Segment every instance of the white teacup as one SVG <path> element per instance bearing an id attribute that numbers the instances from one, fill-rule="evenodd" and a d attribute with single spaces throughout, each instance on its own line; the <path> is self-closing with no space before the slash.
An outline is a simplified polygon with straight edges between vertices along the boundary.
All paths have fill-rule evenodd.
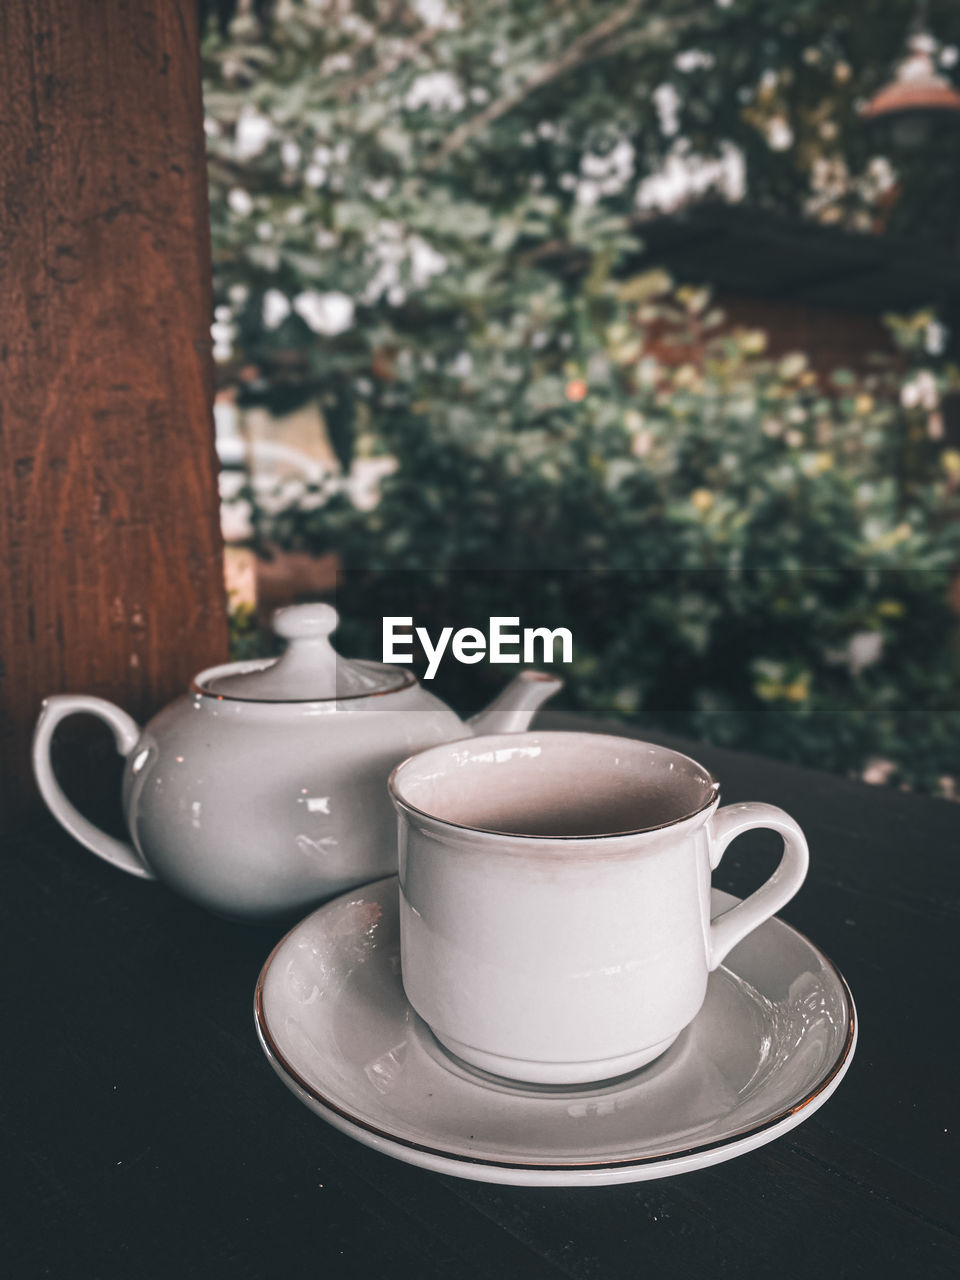
<path id="1" fill-rule="evenodd" d="M 774 805 L 747 802 L 719 808 L 719 785 L 704 767 L 682 754 L 650 743 L 591 733 L 537 732 L 482 737 L 443 744 L 409 758 L 391 774 L 390 791 L 399 814 L 401 973 L 408 1000 L 444 1047 L 468 1064 L 502 1077 L 546 1084 L 570 1084 L 610 1078 L 636 1069 L 662 1054 L 696 1015 L 705 997 L 708 977 L 735 944 L 783 906 L 802 884 L 808 864 L 807 842 L 795 821 Z M 771 877 L 741 904 L 710 920 L 710 876 L 732 839 L 752 828 L 772 828 L 785 840 L 781 862 Z"/>

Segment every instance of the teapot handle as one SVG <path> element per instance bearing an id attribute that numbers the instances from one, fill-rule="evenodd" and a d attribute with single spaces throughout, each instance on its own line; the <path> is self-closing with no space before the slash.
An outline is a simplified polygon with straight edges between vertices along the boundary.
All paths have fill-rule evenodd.
<path id="1" fill-rule="evenodd" d="M 153 874 L 130 842 L 117 839 L 103 831 L 83 816 L 68 799 L 55 778 L 50 757 L 50 745 L 55 730 L 60 721 L 74 714 L 91 714 L 105 721 L 113 732 L 118 752 L 125 757 L 130 755 L 140 739 L 140 729 L 134 720 L 118 707 L 101 698 L 79 695 L 56 695 L 45 699 L 34 733 L 32 749 L 32 759 L 35 778 L 44 801 L 62 826 L 81 843 L 106 861 L 138 877 L 153 879 Z"/>

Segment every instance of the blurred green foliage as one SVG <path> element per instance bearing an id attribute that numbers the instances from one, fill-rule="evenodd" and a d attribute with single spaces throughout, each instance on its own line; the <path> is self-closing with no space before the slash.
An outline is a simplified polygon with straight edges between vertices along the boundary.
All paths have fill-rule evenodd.
<path id="1" fill-rule="evenodd" d="M 357 452 L 397 458 L 377 506 L 357 511 L 340 477 L 255 515 L 259 543 L 340 552 L 347 572 L 340 594 L 344 649 L 377 653 L 382 614 L 414 615 L 419 626 L 480 625 L 492 614 L 520 616 L 524 625 L 569 625 L 577 642 L 568 703 L 842 771 L 887 759 L 891 778 L 932 790 L 960 761 L 956 625 L 947 594 L 957 560 L 959 455 L 942 449 L 940 399 L 951 372 L 924 366 L 931 315 L 895 322 L 904 357 L 817 380 L 801 355 L 768 360 L 761 333 L 725 333 L 706 290 L 675 290 L 661 272 L 637 274 L 636 184 L 680 145 L 707 157 L 738 147 L 746 195 L 757 203 L 851 221 L 870 214 L 869 156 L 854 105 L 888 76 L 914 9 L 908 3 L 679 5 L 506 3 L 446 7 L 439 2 L 410 7 L 286 5 L 268 34 L 247 18 L 207 42 L 207 105 L 220 377 L 238 387 L 241 400 L 282 410 L 316 396 L 343 465 Z M 504 671 L 446 666 L 444 692 L 462 707 Z M 959 23 L 954 9 L 932 5 L 943 36 Z M 840 165 L 840 180 L 823 190 L 823 162 Z M 666 332 L 672 355 L 657 359 Z"/>
<path id="2" fill-rule="evenodd" d="M 376 376 L 393 353 L 427 348 L 440 363 L 470 330 L 475 316 L 500 310 L 505 326 L 524 311 L 550 307 L 633 242 L 637 186 L 668 161 L 720 195 L 742 193 L 754 205 L 864 228 L 874 224 L 884 175 L 856 108 L 892 76 L 917 10 L 913 0 L 722 0 L 718 3 L 555 0 L 484 0 L 464 6 L 439 0 L 359 0 L 333 6 L 323 0 L 277 0 L 270 24 L 242 12 L 225 36 L 212 31 L 204 45 L 205 98 L 221 380 L 238 385 L 243 399 L 283 411 L 315 396 L 321 401 L 342 457 L 393 391 Z M 930 0 L 927 16 L 943 45 L 943 75 L 956 75 L 960 9 L 950 0 Z M 905 215 L 913 186 L 901 191 L 895 208 Z M 942 205 L 923 190 L 920 211 Z"/>
<path id="3" fill-rule="evenodd" d="M 799 354 L 774 361 L 764 356 L 762 333 L 722 334 L 704 291 L 667 291 L 663 280 L 648 276 L 613 287 L 589 359 L 517 378 L 499 330 L 470 344 L 473 372 L 435 379 L 428 391 L 412 369 L 418 404 L 385 423 L 383 440 L 400 461 L 374 508 L 358 512 L 337 479 L 257 521 L 262 542 L 340 552 L 346 571 L 339 595 L 344 650 L 378 656 L 381 615 L 411 616 L 435 636 L 443 626 L 484 625 L 491 615 L 519 616 L 522 625 L 571 627 L 576 661 L 567 670 L 567 705 L 842 771 L 859 770 L 876 757 L 892 762 L 891 777 L 931 790 L 956 768 L 960 747 L 957 621 L 947 596 L 960 553 L 960 454 L 939 447 L 939 383 L 927 369 L 906 378 L 891 360 L 860 376 L 840 369 L 825 389 Z M 448 661 L 436 688 L 465 711 L 504 678 L 504 668 L 461 668 Z M 644 354 L 645 325 L 665 322 L 697 352 L 698 360 L 670 367 Z M 629 299 L 652 288 L 665 291 L 635 306 Z"/>

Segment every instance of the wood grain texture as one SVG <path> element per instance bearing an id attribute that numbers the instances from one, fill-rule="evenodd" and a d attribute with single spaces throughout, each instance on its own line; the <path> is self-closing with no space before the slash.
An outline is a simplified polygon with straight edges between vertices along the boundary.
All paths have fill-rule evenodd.
<path id="1" fill-rule="evenodd" d="M 193 0 L 8 0 L 0 8 L 0 298 L 0 796 L 30 802 L 26 749 L 42 696 L 59 691 L 98 693 L 142 719 L 181 690 L 196 668 L 224 658 L 227 643 L 212 420 L 211 293 L 208 218 L 197 22 Z"/>

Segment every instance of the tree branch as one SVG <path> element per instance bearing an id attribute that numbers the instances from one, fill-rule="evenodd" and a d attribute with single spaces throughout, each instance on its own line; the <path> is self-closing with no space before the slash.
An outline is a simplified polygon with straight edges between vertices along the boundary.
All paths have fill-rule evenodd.
<path id="1" fill-rule="evenodd" d="M 599 23 L 582 34 L 560 55 L 537 68 L 523 85 L 493 101 L 482 111 L 453 130 L 436 153 L 424 161 L 424 169 L 435 169 L 467 142 L 518 105 L 537 89 L 589 60 L 615 52 L 619 46 L 608 43 L 629 23 L 646 4 L 648 0 L 629 0 Z M 699 9 L 688 14 L 671 19 L 652 19 L 640 34 L 647 44 L 691 25 L 711 11 Z"/>
<path id="2" fill-rule="evenodd" d="M 443 33 L 441 28 L 423 27 L 420 31 L 409 37 L 400 49 L 384 63 L 376 63 L 365 72 L 350 78 L 337 88 L 337 97 L 342 102 L 347 101 L 358 93 L 399 68 L 403 63 L 412 59 L 419 52 L 425 48 L 439 35 Z"/>

